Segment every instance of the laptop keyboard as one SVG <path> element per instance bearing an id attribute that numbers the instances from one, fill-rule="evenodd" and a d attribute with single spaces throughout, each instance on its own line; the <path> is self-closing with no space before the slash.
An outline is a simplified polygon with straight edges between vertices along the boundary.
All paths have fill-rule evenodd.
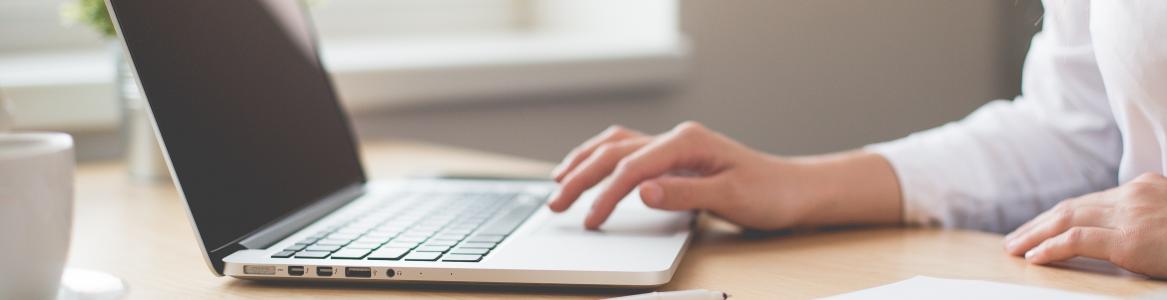
<path id="1" fill-rule="evenodd" d="M 393 260 L 414 261 L 479 262 L 541 206 L 547 196 L 544 190 L 484 189 L 464 192 L 406 192 L 392 197 L 405 201 L 385 201 L 386 204 L 359 215 L 350 221 L 328 227 L 272 256 L 274 258 L 297 258 L 355 260 Z"/>

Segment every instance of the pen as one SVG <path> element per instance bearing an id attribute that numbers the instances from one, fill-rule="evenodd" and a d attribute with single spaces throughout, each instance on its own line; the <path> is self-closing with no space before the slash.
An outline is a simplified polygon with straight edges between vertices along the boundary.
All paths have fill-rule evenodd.
<path id="1" fill-rule="evenodd" d="M 704 289 L 697 289 L 695 290 L 689 290 L 662 292 L 656 292 L 612 298 L 608 300 L 724 300 L 729 298 L 729 295 L 723 292 L 706 290 Z"/>

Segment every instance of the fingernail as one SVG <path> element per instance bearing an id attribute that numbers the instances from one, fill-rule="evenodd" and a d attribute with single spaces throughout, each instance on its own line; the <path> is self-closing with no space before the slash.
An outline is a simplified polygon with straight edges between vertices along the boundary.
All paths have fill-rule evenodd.
<path id="1" fill-rule="evenodd" d="M 654 206 L 660 204 L 663 199 L 663 191 L 659 184 L 652 182 L 646 182 L 640 186 L 641 194 L 643 200 L 647 203 Z"/>
<path id="2" fill-rule="evenodd" d="M 547 205 L 551 210 L 555 212 L 560 212 L 557 208 L 557 203 L 559 203 L 560 202 L 558 198 L 561 193 L 561 189 L 560 188 L 556 188 L 550 196 L 549 196 Z"/>
<path id="3" fill-rule="evenodd" d="M 1015 240 L 1010 240 L 1012 241 L 1008 241 L 1005 248 L 1009 251 L 1011 252 L 1013 251 L 1018 247 L 1019 241 Z"/>
<path id="4" fill-rule="evenodd" d="M 1032 259 L 1036 254 L 1036 249 L 1032 249 L 1032 250 L 1027 251 L 1024 256 L 1026 260 L 1032 260 Z"/>

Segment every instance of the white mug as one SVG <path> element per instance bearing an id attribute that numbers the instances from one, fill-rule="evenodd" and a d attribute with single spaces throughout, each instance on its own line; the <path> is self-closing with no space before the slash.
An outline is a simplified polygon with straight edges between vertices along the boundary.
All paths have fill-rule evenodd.
<path id="1" fill-rule="evenodd" d="M 0 132 L 0 299 L 51 299 L 56 297 L 66 258 L 71 232 L 73 197 L 73 175 L 75 164 L 72 137 L 62 133 L 10 133 Z"/>

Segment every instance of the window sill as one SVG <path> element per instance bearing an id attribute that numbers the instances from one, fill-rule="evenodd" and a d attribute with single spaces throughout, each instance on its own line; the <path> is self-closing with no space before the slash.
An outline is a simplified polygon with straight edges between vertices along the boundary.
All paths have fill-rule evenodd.
<path id="1" fill-rule="evenodd" d="M 687 43 L 681 38 L 651 39 L 523 34 L 439 39 L 397 40 L 349 39 L 326 40 L 323 49 L 324 60 L 333 77 L 344 105 L 351 113 L 429 103 L 459 103 L 537 94 L 588 92 L 670 86 L 682 80 L 689 60 Z M 0 55 L 0 89 L 11 101 L 18 129 L 77 131 L 114 130 L 120 123 L 120 111 L 113 83 L 115 74 L 111 50 L 98 48 L 70 52 Z"/>

